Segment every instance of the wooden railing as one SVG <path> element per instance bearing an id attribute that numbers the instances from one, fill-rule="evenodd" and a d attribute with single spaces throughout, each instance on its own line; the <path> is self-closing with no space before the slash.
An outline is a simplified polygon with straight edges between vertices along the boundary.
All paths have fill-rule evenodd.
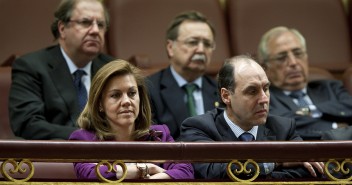
<path id="1" fill-rule="evenodd" d="M 161 143 L 153 142 L 95 142 L 73 141 L 36 141 L 0 140 L 0 155 L 2 180 L 0 184 L 7 184 L 10 182 L 16 184 L 43 184 L 47 183 L 68 184 L 72 183 L 77 184 L 93 184 L 99 182 L 94 182 L 78 181 L 75 177 L 72 162 L 82 162 L 107 163 L 112 164 L 117 161 L 122 163 L 139 162 L 164 162 L 168 161 L 197 163 L 198 162 L 229 162 L 251 161 L 255 163 L 266 162 L 287 162 L 310 161 L 320 161 L 325 162 L 326 166 L 333 164 L 339 167 L 338 172 L 351 175 L 352 173 L 344 170 L 346 165 L 352 165 L 352 141 L 282 142 L 211 142 L 196 142 L 192 143 L 188 142 Z M 288 182 L 272 181 L 256 179 L 248 181 L 239 179 L 238 184 L 352 184 L 352 176 L 342 179 L 334 178 L 326 167 L 326 179 L 299 179 L 299 182 Z M 215 180 L 207 181 L 203 179 L 195 179 L 197 180 L 169 181 L 153 181 L 153 183 L 176 184 L 236 184 L 228 180 Z M 133 183 L 133 181 L 129 180 L 120 179 L 123 184 Z M 103 182 L 112 182 L 107 179 L 102 179 Z M 143 183 L 151 182 L 151 180 L 145 180 Z M 25 168 L 25 172 L 20 171 Z M 111 181 L 115 183 L 119 181 Z"/>

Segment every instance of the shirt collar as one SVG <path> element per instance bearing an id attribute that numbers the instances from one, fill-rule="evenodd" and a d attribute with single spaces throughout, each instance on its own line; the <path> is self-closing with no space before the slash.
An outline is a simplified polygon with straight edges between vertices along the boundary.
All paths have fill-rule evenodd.
<path id="1" fill-rule="evenodd" d="M 187 82 L 182 76 L 178 74 L 172 66 L 170 66 L 171 71 L 172 75 L 175 79 L 179 87 L 183 87 L 185 85 L 189 83 L 193 83 L 197 85 L 199 88 L 200 90 L 202 87 L 202 79 L 203 78 L 199 77 L 195 80 L 192 82 Z"/>
<path id="2" fill-rule="evenodd" d="M 226 112 L 227 111 L 224 111 L 224 115 L 223 113 L 226 122 L 229 126 L 234 134 L 235 134 L 238 139 L 239 137 L 239 136 L 245 132 L 249 132 L 250 133 L 254 136 L 255 140 L 257 139 L 258 126 L 254 126 L 251 130 L 247 131 L 245 131 L 242 129 L 240 127 L 230 120 Z"/>
<path id="3" fill-rule="evenodd" d="M 288 96 L 290 95 L 292 91 L 289 91 L 283 90 L 283 93 Z M 305 86 L 303 89 L 300 90 L 305 94 L 307 94 L 307 90 Z"/>
<path id="4" fill-rule="evenodd" d="M 78 69 L 84 70 L 88 76 L 91 76 L 91 69 L 92 61 L 90 61 L 87 65 L 82 68 L 78 68 L 69 57 L 65 52 L 61 46 L 60 48 L 64 58 L 65 59 L 70 71 L 70 74 L 72 74 Z"/>

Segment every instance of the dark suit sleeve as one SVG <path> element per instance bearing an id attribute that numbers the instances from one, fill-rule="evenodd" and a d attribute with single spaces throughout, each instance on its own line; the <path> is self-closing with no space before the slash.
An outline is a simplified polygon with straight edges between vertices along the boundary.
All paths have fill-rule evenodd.
<path id="1" fill-rule="evenodd" d="M 301 136 L 305 139 L 319 139 L 324 132 L 332 129 L 332 122 L 343 122 L 352 123 L 352 96 L 348 94 L 348 93 L 340 81 L 328 80 L 324 80 L 322 81 L 316 81 L 308 83 L 307 90 L 310 98 L 319 111 L 323 113 L 322 118 L 313 118 L 309 116 L 305 116 L 297 115 L 295 113 L 297 109 L 293 107 L 294 103 L 287 97 L 280 91 L 275 88 L 271 88 L 270 110 L 270 114 L 293 118 L 296 120 L 297 130 Z"/>
<path id="2" fill-rule="evenodd" d="M 320 82 L 325 85 L 322 85 L 318 87 L 317 86 L 317 91 L 322 92 L 325 90 L 330 95 L 329 98 L 325 98 L 324 101 L 318 101 L 314 102 L 319 109 L 323 114 L 324 118 L 336 122 L 348 122 L 352 124 L 352 97 L 344 87 L 341 81 L 338 81 L 332 80 L 330 81 Z"/>
<path id="3" fill-rule="evenodd" d="M 50 76 L 44 76 L 40 71 L 43 67 L 39 64 L 35 66 L 24 59 L 20 58 L 14 62 L 12 69 L 12 83 L 10 91 L 9 104 L 10 120 L 12 128 L 16 136 L 22 137 L 26 139 L 67 139 L 70 133 L 77 129 L 70 120 L 66 120 L 66 122 L 62 122 L 59 124 L 55 124 L 48 122 L 46 117 L 55 117 L 54 112 L 50 112 L 46 111 L 48 106 L 56 106 L 54 105 L 45 105 L 44 100 L 46 95 L 45 92 L 53 91 L 54 87 L 50 86 L 45 86 L 46 82 L 51 83 L 49 77 Z M 49 98 L 54 102 L 59 98 L 53 94 Z M 36 61 L 39 63 L 44 61 Z M 73 126 L 66 126 L 71 125 Z"/>
<path id="4" fill-rule="evenodd" d="M 297 130 L 302 138 L 307 139 L 319 139 L 321 136 L 321 131 L 325 130 L 329 130 L 332 129 L 332 122 L 330 121 L 322 120 L 324 119 L 313 118 L 309 116 L 305 116 L 297 115 L 296 113 L 296 109 L 292 109 L 286 104 L 281 103 L 281 101 L 276 98 L 274 94 L 272 95 L 270 99 L 270 112 L 272 115 L 276 115 L 289 118 L 293 118 L 296 122 L 296 124 Z M 290 101 L 290 99 L 287 100 Z"/>
<path id="5" fill-rule="evenodd" d="M 214 124 L 207 124 L 213 118 L 209 117 L 201 117 L 192 117 L 187 119 L 182 123 L 180 140 L 185 141 L 211 142 L 220 141 L 220 136 L 216 131 Z M 203 179 L 221 179 L 228 178 L 226 170 L 227 163 L 194 163 L 193 166 L 195 170 L 195 177 Z"/>

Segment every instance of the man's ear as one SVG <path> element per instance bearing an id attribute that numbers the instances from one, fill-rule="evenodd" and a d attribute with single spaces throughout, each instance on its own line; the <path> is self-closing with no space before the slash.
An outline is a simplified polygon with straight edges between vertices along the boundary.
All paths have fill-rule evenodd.
<path id="1" fill-rule="evenodd" d="M 230 91 L 225 88 L 221 88 L 220 92 L 221 94 L 221 98 L 223 102 L 227 105 L 231 103 L 230 95 Z"/>
<path id="2" fill-rule="evenodd" d="M 64 30 L 66 27 L 65 28 L 65 23 L 64 22 L 60 20 L 61 21 L 58 21 L 57 25 L 58 23 L 57 27 L 58 25 L 58 30 L 60 34 L 60 37 L 65 38 L 66 35 L 65 34 Z"/>
<path id="3" fill-rule="evenodd" d="M 174 41 L 170 40 L 167 40 L 166 47 L 168 56 L 171 57 L 174 55 L 173 49 L 174 45 Z"/>

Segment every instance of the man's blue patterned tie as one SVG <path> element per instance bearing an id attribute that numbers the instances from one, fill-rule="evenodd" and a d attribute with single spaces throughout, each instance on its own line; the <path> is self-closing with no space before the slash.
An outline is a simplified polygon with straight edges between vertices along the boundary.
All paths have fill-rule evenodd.
<path id="1" fill-rule="evenodd" d="M 242 141 L 254 141 L 254 137 L 251 133 L 245 132 L 239 136 L 239 139 Z"/>
<path id="2" fill-rule="evenodd" d="M 301 108 L 306 107 L 308 107 L 309 104 L 308 103 L 304 98 L 305 94 L 303 91 L 299 90 L 300 91 L 292 91 L 290 95 L 289 96 L 293 98 L 297 99 L 299 107 Z"/>
<path id="3" fill-rule="evenodd" d="M 74 83 L 77 93 L 78 97 L 79 107 L 80 113 L 83 110 L 87 101 L 87 91 L 84 85 L 81 80 L 83 75 L 86 75 L 86 72 L 82 70 L 78 69 L 73 73 L 74 77 Z"/>

